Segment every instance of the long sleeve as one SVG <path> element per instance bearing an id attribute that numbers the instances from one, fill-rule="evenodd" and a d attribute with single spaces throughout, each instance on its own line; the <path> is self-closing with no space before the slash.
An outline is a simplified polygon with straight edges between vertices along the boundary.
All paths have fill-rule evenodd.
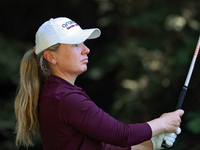
<path id="1" fill-rule="evenodd" d="M 67 124 L 69 124 L 81 132 L 88 136 L 100 141 L 114 145 L 118 146 L 125 147 L 137 144 L 145 141 L 150 139 L 152 135 L 152 132 L 150 127 L 147 123 L 133 124 L 129 124 L 127 125 L 120 122 L 115 119 L 101 109 L 95 105 L 93 101 L 91 101 L 87 95 L 82 93 L 71 93 L 63 97 L 59 106 L 59 114 L 60 120 Z"/>
<path id="2" fill-rule="evenodd" d="M 131 146 L 126 147 L 122 147 L 116 146 L 110 144 L 104 143 L 102 143 L 102 149 L 100 150 L 131 150 Z"/>

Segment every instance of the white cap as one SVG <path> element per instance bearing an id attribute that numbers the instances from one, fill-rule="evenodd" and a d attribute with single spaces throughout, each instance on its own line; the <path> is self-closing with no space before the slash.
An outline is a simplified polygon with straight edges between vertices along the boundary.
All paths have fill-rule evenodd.
<path id="1" fill-rule="evenodd" d="M 81 29 L 81 27 L 75 22 L 68 18 L 62 17 L 58 17 L 60 18 L 51 19 L 48 21 L 47 21 L 41 25 L 36 34 L 36 38 L 35 42 L 36 44 L 35 49 L 35 53 L 38 54 L 51 46 L 52 46 L 58 43 L 65 44 L 78 44 L 83 42 L 88 39 L 94 39 L 99 37 L 101 33 L 99 29 L 98 28 L 86 29 Z"/>

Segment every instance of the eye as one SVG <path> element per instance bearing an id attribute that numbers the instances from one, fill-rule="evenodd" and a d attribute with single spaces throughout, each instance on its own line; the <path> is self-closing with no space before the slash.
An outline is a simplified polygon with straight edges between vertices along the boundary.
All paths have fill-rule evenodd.
<path id="1" fill-rule="evenodd" d="M 78 47 L 78 44 L 74 44 L 74 47 Z"/>

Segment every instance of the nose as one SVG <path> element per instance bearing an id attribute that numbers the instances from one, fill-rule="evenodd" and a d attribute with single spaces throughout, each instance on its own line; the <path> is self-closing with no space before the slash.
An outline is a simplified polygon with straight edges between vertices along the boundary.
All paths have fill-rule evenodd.
<path id="1" fill-rule="evenodd" d="M 91 51 L 90 50 L 84 43 L 82 44 L 83 46 L 82 54 L 87 54 Z"/>

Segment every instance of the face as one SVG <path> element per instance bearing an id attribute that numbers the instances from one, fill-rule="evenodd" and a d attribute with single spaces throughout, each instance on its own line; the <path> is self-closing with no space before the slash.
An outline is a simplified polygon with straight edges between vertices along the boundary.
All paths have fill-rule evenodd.
<path id="1" fill-rule="evenodd" d="M 80 74 L 87 70 L 88 57 L 87 54 L 91 51 L 82 43 L 80 44 L 61 44 L 56 52 L 54 52 L 53 51 L 56 62 L 56 65 L 51 68 L 56 68 L 54 69 L 53 70 L 54 74 L 59 74 L 59 76 L 68 77 L 76 77 Z"/>

